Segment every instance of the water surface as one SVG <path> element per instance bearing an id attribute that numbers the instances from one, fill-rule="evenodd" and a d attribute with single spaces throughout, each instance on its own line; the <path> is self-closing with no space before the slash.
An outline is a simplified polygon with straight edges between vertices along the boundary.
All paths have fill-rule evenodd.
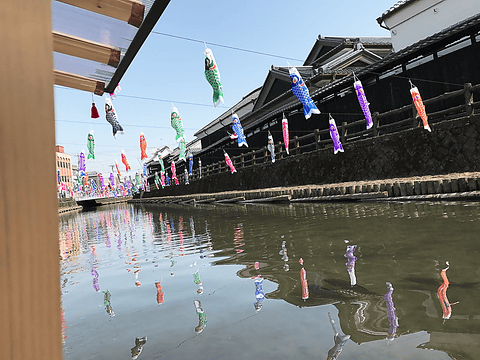
<path id="1" fill-rule="evenodd" d="M 101 207 L 93 211 L 62 215 L 60 221 L 61 284 L 64 327 L 64 359 L 292 359 L 300 357 L 310 359 L 480 359 L 480 282 L 479 251 L 480 203 L 363 203 L 341 204 L 159 206 L 155 205 L 121 205 Z M 452 305 L 450 318 L 445 319 L 437 291 L 443 282 L 440 273 L 446 266 L 449 260 L 447 298 Z M 354 250 L 347 254 L 347 246 L 355 246 Z M 307 281 L 301 281 L 302 267 Z"/>

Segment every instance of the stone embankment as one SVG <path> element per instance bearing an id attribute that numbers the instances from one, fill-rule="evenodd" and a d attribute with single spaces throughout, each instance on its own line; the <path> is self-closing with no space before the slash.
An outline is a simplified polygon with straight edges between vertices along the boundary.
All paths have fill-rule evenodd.
<path id="1" fill-rule="evenodd" d="M 68 198 L 66 199 L 59 199 L 58 202 L 58 213 L 60 214 L 68 212 L 73 211 L 81 210 L 83 208 L 81 206 L 77 205 L 76 201 L 72 198 Z"/>
<path id="2" fill-rule="evenodd" d="M 480 200 L 480 172 L 468 172 L 443 175 L 388 179 L 382 180 L 349 182 L 319 185 L 307 185 L 287 187 L 280 187 L 241 191 L 232 191 L 174 196 L 154 197 L 144 198 L 141 194 L 140 198 L 129 200 L 134 203 L 187 203 L 191 204 L 204 203 L 241 203 L 264 202 L 299 202 L 344 201 L 399 201 L 422 200 L 468 200 L 475 199 Z"/>

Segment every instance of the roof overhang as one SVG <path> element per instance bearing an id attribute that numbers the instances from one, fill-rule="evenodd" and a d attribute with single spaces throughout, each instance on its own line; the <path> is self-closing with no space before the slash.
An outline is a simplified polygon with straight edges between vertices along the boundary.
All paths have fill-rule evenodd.
<path id="1" fill-rule="evenodd" d="M 52 5 L 52 21 L 54 52 L 55 84 L 90 92 L 101 96 L 104 92 L 112 93 L 120 81 L 148 36 L 171 0 L 53 0 Z"/>

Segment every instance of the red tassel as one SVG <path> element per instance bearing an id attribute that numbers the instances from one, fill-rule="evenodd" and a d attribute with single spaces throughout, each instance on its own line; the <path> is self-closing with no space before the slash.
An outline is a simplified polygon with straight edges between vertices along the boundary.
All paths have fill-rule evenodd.
<path id="1" fill-rule="evenodd" d="M 92 102 L 91 114 L 91 118 L 98 118 L 100 117 L 97 109 L 94 102 Z"/>

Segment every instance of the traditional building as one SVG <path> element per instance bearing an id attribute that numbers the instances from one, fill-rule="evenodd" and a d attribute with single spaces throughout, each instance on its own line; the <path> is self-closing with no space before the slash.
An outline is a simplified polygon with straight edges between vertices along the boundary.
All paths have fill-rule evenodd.
<path id="1" fill-rule="evenodd" d="M 60 176 L 60 183 L 64 183 L 70 191 L 73 187 L 73 178 L 71 160 L 71 156 L 64 153 L 64 147 L 57 144 L 56 149 L 56 163 L 57 177 Z"/>
<path id="2" fill-rule="evenodd" d="M 480 1 L 474 0 L 400 0 L 378 18 L 377 21 L 381 26 L 390 31 L 393 47 L 395 51 L 399 51 L 416 42 L 426 38 L 447 28 L 458 23 L 471 16 L 480 12 Z"/>

